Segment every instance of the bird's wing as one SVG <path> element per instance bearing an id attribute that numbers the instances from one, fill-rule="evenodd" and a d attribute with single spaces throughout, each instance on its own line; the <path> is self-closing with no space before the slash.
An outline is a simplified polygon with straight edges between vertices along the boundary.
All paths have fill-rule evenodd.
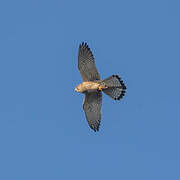
<path id="1" fill-rule="evenodd" d="M 101 114 L 102 98 L 102 92 L 100 92 L 96 91 L 98 92 L 85 93 L 84 104 L 83 102 L 83 107 L 86 117 L 87 120 L 89 125 L 94 131 L 98 131 L 99 129 L 101 118 Z"/>
<path id="2" fill-rule="evenodd" d="M 90 49 L 87 44 L 88 43 L 82 43 L 82 45 L 81 43 L 79 47 L 78 58 L 78 68 L 81 74 L 83 81 L 89 81 L 100 80 L 100 76 L 98 72 L 95 64 L 94 57 Z"/>

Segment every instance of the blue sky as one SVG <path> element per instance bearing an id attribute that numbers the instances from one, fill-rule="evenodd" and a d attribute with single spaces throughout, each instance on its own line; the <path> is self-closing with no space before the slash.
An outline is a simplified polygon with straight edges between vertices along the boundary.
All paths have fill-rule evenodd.
<path id="1" fill-rule="evenodd" d="M 0 172 L 0 179 L 7 180 L 42 180 L 77 179 L 81 180 L 99 179 L 148 180 L 171 179 L 180 180 L 180 130 L 180 94 L 179 73 L 180 61 L 180 3 L 176 0 L 156 0 L 147 1 L 139 0 L 99 1 L 93 0 L 89 1 L 77 0 L 44 1 L 40 0 L 33 1 L 0 1 Z M 83 95 L 74 92 L 74 87 L 82 81 L 77 68 L 77 61 L 78 45 L 83 41 L 87 41 L 94 54 L 96 65 L 103 79 L 113 74 L 119 74 L 123 79 L 127 87 L 127 94 L 121 102 L 114 101 L 105 95 L 103 96 L 102 119 L 100 131 L 95 134 L 88 126 L 82 108 Z"/>

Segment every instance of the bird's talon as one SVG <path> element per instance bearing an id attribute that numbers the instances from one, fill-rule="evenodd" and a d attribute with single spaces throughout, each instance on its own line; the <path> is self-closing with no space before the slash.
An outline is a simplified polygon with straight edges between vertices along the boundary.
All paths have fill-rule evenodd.
<path id="1" fill-rule="evenodd" d="M 99 91 L 102 91 L 102 87 L 100 85 L 98 88 Z"/>

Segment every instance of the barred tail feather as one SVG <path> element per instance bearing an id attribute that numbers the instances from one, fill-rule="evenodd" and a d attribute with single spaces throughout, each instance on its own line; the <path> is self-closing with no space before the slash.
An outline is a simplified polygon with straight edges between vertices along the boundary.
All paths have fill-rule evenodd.
<path id="1" fill-rule="evenodd" d="M 105 87 L 109 87 L 107 89 L 103 89 L 103 92 L 112 98 L 116 100 L 120 100 L 125 95 L 126 91 L 126 87 L 122 79 L 117 75 L 113 75 L 109 77 L 104 80 L 103 79 L 103 83 L 107 86 Z"/>

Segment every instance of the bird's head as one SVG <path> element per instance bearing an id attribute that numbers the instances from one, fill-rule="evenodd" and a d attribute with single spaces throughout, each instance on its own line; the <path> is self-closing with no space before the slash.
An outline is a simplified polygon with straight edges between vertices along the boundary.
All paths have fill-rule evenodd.
<path id="1" fill-rule="evenodd" d="M 78 92 L 82 92 L 80 86 L 81 85 L 79 85 L 75 87 L 75 91 Z"/>

